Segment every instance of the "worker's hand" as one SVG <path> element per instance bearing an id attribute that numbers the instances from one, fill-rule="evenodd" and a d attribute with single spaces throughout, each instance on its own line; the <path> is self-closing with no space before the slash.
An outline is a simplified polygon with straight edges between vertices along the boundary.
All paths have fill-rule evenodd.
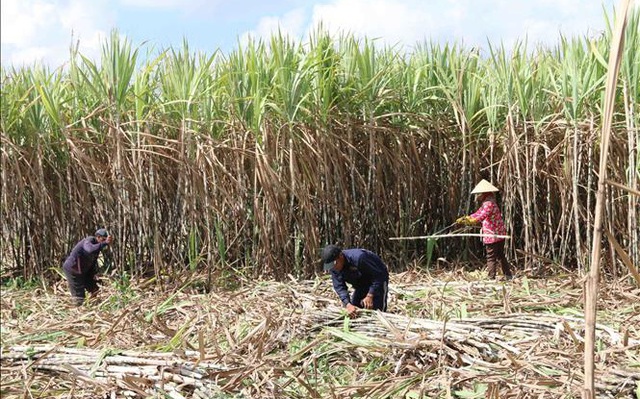
<path id="1" fill-rule="evenodd" d="M 105 242 L 108 244 L 111 244 L 112 240 L 112 236 L 110 235 L 108 235 L 106 239 L 105 238 Z"/>
<path id="2" fill-rule="evenodd" d="M 350 303 L 346 305 L 345 309 L 347 313 L 347 314 L 350 318 L 354 318 L 357 317 L 358 308 Z"/>
<path id="3" fill-rule="evenodd" d="M 363 308 L 368 309 L 373 309 L 373 294 L 370 293 L 365 296 L 365 297 L 361 302 Z"/>

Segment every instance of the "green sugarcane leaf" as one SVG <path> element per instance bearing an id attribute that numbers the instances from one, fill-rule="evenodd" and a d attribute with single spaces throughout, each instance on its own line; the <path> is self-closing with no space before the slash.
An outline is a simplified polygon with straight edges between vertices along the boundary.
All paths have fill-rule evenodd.
<path id="1" fill-rule="evenodd" d="M 434 250 L 436 243 L 437 240 L 432 238 L 428 238 L 427 241 L 426 255 L 427 257 L 426 263 L 426 267 L 429 268 L 431 264 L 432 259 Z"/>

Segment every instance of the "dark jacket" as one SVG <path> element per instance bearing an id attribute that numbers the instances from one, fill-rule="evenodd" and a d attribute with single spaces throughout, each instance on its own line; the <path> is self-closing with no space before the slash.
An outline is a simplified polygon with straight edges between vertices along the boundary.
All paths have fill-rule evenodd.
<path id="1" fill-rule="evenodd" d="M 63 269 L 74 274 L 78 274 L 97 273 L 97 260 L 101 250 L 108 245 L 106 242 L 99 243 L 94 236 L 89 236 L 79 241 L 75 246 L 65 261 L 63 267 Z"/>
<path id="2" fill-rule="evenodd" d="M 374 294 L 382 292 L 383 283 L 389 281 L 389 274 L 386 266 L 377 254 L 365 249 L 344 249 L 342 252 L 345 258 L 344 268 L 340 271 L 331 270 L 332 283 L 335 291 L 338 295 L 345 306 L 350 302 L 349 292 L 346 283 L 350 283 L 355 289 L 368 289 L 368 293 Z"/>

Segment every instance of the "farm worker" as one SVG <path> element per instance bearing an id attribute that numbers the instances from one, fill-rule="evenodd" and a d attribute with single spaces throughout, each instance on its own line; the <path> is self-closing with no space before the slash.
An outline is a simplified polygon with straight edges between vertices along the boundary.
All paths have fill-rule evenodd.
<path id="1" fill-rule="evenodd" d="M 92 293 L 96 293 L 99 288 L 97 284 L 97 260 L 101 250 L 111 243 L 112 237 L 103 227 L 96 231 L 94 236 L 89 236 L 79 241 L 66 259 L 63 265 L 63 270 L 66 277 L 71 295 L 75 305 L 79 306 L 83 304 L 85 297 L 85 291 Z"/>
<path id="2" fill-rule="evenodd" d="M 343 249 L 336 245 L 327 245 L 322 251 L 323 270 L 330 273 L 334 289 L 342 302 L 349 317 L 353 318 L 357 316 L 358 308 L 386 311 L 387 307 L 387 300 L 389 275 L 387 267 L 377 254 L 365 249 Z M 349 290 L 346 283 L 352 284 L 354 290 L 353 294 L 349 296 Z"/>
<path id="3" fill-rule="evenodd" d="M 503 273 L 506 280 L 510 280 L 513 278 L 509 263 L 506 259 L 504 251 L 505 243 L 505 239 L 501 237 L 497 237 L 494 235 L 505 235 L 506 231 L 500 210 L 495 197 L 494 193 L 500 190 L 486 180 L 482 179 L 476 186 L 471 193 L 476 195 L 476 199 L 481 205 L 479 209 L 474 213 L 468 216 L 462 216 L 456 220 L 456 224 L 461 225 L 470 226 L 481 224 L 481 233 L 484 235 L 482 239 L 486 252 L 487 268 L 489 279 L 495 279 L 498 264 L 500 264 Z"/>

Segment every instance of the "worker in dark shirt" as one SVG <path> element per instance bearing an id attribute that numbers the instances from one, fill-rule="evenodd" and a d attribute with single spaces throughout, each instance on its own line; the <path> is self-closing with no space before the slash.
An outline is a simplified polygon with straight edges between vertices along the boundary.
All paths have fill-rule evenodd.
<path id="1" fill-rule="evenodd" d="M 90 236 L 83 239 L 77 243 L 63 264 L 63 270 L 68 282 L 70 292 L 75 305 L 79 306 L 83 304 L 86 292 L 95 293 L 98 291 L 97 279 L 98 265 L 97 260 L 101 250 L 111 243 L 112 238 L 105 229 L 100 228 L 96 231 L 94 236 Z"/>
<path id="2" fill-rule="evenodd" d="M 322 249 L 323 268 L 325 272 L 330 272 L 334 289 L 341 300 L 349 317 L 356 317 L 359 308 L 387 311 L 387 300 L 389 275 L 387 267 L 377 254 L 365 249 L 343 249 L 335 245 L 329 245 Z M 349 290 L 346 283 L 351 284 L 354 290 L 353 294 L 349 296 Z"/>

